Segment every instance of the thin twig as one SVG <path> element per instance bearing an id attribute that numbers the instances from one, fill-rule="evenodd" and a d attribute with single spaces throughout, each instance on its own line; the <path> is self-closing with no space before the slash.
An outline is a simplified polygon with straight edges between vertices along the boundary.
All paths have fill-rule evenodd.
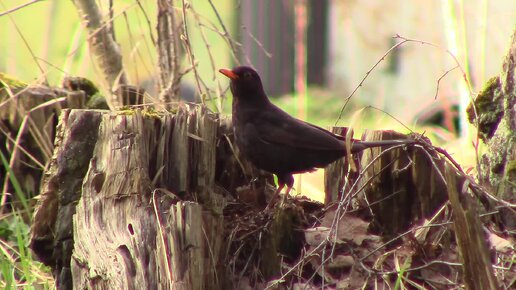
<path id="1" fill-rule="evenodd" d="M 464 81 L 467 86 L 469 92 L 470 102 L 472 105 L 473 111 L 475 116 L 474 121 L 475 119 L 475 126 L 479 129 L 479 117 L 475 103 L 473 98 L 474 94 L 471 84 L 468 78 L 465 70 L 460 63 L 455 55 L 451 51 L 440 46 L 436 44 L 430 42 L 414 39 L 407 38 L 396 34 L 395 38 L 400 39 L 407 42 L 414 42 L 434 47 L 439 49 L 445 52 L 450 55 L 460 70 Z M 477 161 L 477 166 L 478 176 L 482 176 L 481 167 Z M 479 142 L 479 132 L 476 136 L 476 141 Z M 475 153 L 478 154 L 478 152 Z"/>
<path id="2" fill-rule="evenodd" d="M 234 41 L 230 35 L 221 17 L 212 0 L 208 0 L 209 3 L 219 22 L 219 23 L 223 30 L 223 32 L 222 36 L 227 40 L 233 54 L 234 59 L 237 64 L 239 64 L 238 57 L 237 58 L 238 52 L 238 50 L 236 49 Z"/>
<path id="3" fill-rule="evenodd" d="M 424 228 L 435 227 L 440 226 L 447 225 L 450 223 L 445 223 L 443 224 L 434 224 L 424 225 L 412 228 L 401 234 L 393 238 L 374 249 L 370 252 L 364 256 L 360 258 L 360 262 L 361 260 L 362 262 L 373 254 L 377 252 L 388 245 L 391 244 L 404 236 L 405 236 L 416 230 Z"/>
<path id="4" fill-rule="evenodd" d="M 41 162 L 30 152 L 22 146 L 20 145 L 18 146 L 21 152 L 23 153 L 32 161 L 42 170 L 45 168 L 45 165 Z M 7 138 L 9 142 L 16 142 L 16 140 L 12 138 L 9 132 L 4 131 L 2 127 L 0 125 L 0 133 L 1 133 Z"/>
<path id="5" fill-rule="evenodd" d="M 168 281 L 172 281 L 172 277 L 173 277 L 172 273 L 170 257 L 168 249 L 168 243 L 165 233 L 164 235 L 163 223 L 160 217 L 160 210 L 158 210 L 156 199 L 156 191 L 158 190 L 153 190 L 152 195 L 152 204 L 154 213 L 156 218 L 159 236 L 159 241 L 162 247 L 161 254 L 166 262 L 166 274 Z M 179 212 L 181 210 L 180 203 L 176 204 L 176 208 Z"/>
<path id="6" fill-rule="evenodd" d="M 38 61 L 36 56 L 30 45 L 18 26 L 15 21 L 10 14 L 11 13 L 7 13 L 7 15 L 14 26 L 17 32 L 21 38 L 28 50 L 30 54 L 36 65 L 45 79 L 45 83 L 48 84 L 48 78 L 47 80 L 45 71 Z M 2 1 L 1 3 L 0 1 L 0 5 L 5 6 Z M 28 3 L 31 4 L 33 3 Z"/>
<path id="7" fill-rule="evenodd" d="M 456 69 L 459 68 L 459 65 L 457 65 L 452 68 L 448 70 L 447 70 L 441 75 L 437 81 L 436 92 L 434 98 L 434 100 L 437 100 L 438 95 L 441 81 L 447 74 Z"/>
<path id="8" fill-rule="evenodd" d="M 31 117 L 31 113 L 43 108 L 53 105 L 60 102 L 66 101 L 66 97 L 60 97 L 62 98 L 52 99 L 41 104 L 31 109 L 24 117 L 17 134 L 12 151 L 9 162 L 9 168 L 14 168 L 15 161 L 19 160 L 18 159 L 18 151 L 21 146 L 22 138 L 24 134 L 28 123 L 30 133 L 34 136 L 34 139 L 38 144 L 46 160 L 49 160 L 52 150 L 52 144 L 49 144 L 49 137 L 45 138 L 41 135 L 38 127 L 34 123 Z M 9 179 L 10 171 L 7 171 L 5 180 L 2 188 L 2 192 L 7 192 L 7 187 L 9 183 Z M 0 201 L 0 207 L 3 207 L 5 204 L 5 194 Z"/>
<path id="9" fill-rule="evenodd" d="M 382 56 L 366 73 L 358 85 L 346 99 L 344 104 L 335 123 L 336 126 L 342 117 L 344 111 L 351 98 L 352 98 L 357 91 L 363 84 L 368 77 L 371 72 L 384 60 L 386 56 L 390 54 L 393 51 L 405 43 L 409 41 L 410 40 L 404 40 L 394 45 L 382 55 Z"/>
<path id="10" fill-rule="evenodd" d="M 193 8 L 193 6 L 190 6 L 190 10 L 191 9 L 196 21 L 199 32 L 200 32 L 201 38 L 205 45 L 206 51 L 208 55 L 213 74 L 212 76 L 212 80 L 217 80 L 217 85 L 216 87 L 218 92 L 216 96 L 217 102 L 217 108 L 220 113 L 222 110 L 221 96 L 220 93 L 222 90 L 221 86 L 220 81 L 216 76 L 217 71 L 215 61 L 213 55 L 211 51 L 211 46 L 208 41 L 208 39 L 201 23 L 200 16 Z M 208 99 L 212 99 L 209 88 L 205 84 L 205 88 L 207 95 L 205 97 L 205 101 Z"/>
<path id="11" fill-rule="evenodd" d="M 202 90 L 200 80 L 196 66 L 195 58 L 193 54 L 189 37 L 187 21 L 186 12 L 187 7 L 188 9 L 188 4 L 183 0 L 182 1 L 182 9 L 183 25 L 184 35 L 180 36 L 183 41 L 193 70 L 197 86 L 199 95 L 201 97 L 201 101 L 203 105 L 205 104 L 204 99 L 205 97 Z"/>
<path id="12" fill-rule="evenodd" d="M 33 0 L 10 9 L 0 13 L 0 17 L 14 12 L 21 9 L 29 6 L 38 2 L 40 2 L 43 0 Z"/>
<path id="13" fill-rule="evenodd" d="M 272 53 L 271 53 L 265 49 L 265 48 L 261 42 L 247 29 L 247 27 L 242 25 L 242 29 L 246 31 L 251 38 L 263 52 L 268 58 L 272 58 Z"/>
<path id="14" fill-rule="evenodd" d="M 136 2 L 143 14 L 148 26 L 149 32 L 148 34 L 154 46 L 156 46 L 157 43 L 154 37 L 153 32 L 152 25 L 150 20 L 143 6 L 140 1 L 141 0 L 136 0 Z"/>
<path id="15" fill-rule="evenodd" d="M 411 133 L 415 133 L 414 131 L 407 126 L 400 120 L 388 112 L 382 109 L 376 107 L 372 105 L 368 105 L 364 107 L 364 109 L 371 108 L 379 111 L 383 113 L 391 118 L 401 125 Z"/>

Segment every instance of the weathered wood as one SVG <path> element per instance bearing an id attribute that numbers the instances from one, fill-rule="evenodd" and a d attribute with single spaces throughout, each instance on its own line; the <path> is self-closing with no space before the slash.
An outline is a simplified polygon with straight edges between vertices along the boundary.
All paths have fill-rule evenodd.
<path id="1" fill-rule="evenodd" d="M 394 150 L 375 148 L 364 151 L 361 157 L 361 167 L 366 168 L 372 161 L 372 166 L 368 167 L 360 180 L 360 185 L 364 187 L 364 195 L 360 197 L 364 205 L 375 203 L 371 207 L 375 224 L 388 236 L 397 234 L 406 229 L 413 222 L 423 218 L 432 216 L 447 200 L 445 182 L 438 173 L 443 171 L 444 162 L 440 160 L 429 160 L 432 158 L 437 159 L 435 153 L 421 150 L 409 145 L 405 150 L 399 149 Z M 363 136 L 362 140 L 387 140 L 408 138 L 404 135 L 393 131 L 367 131 Z M 376 157 L 382 155 L 377 161 L 373 161 Z"/>
<path id="2" fill-rule="evenodd" d="M 107 84 L 110 89 L 118 86 L 127 84 L 127 77 L 124 70 L 121 52 L 119 47 L 114 38 L 111 25 L 107 18 L 105 20 L 98 5 L 95 1 L 85 0 L 73 0 L 88 33 L 87 39 L 94 58 Z M 112 106 L 118 106 L 123 105 L 122 100 L 114 93 L 111 99 Z"/>
<path id="3" fill-rule="evenodd" d="M 187 108 L 181 105 L 174 116 L 174 121 L 171 125 L 171 129 L 164 129 L 167 130 L 171 130 L 171 137 L 174 141 L 170 143 L 170 139 L 163 145 L 166 147 L 170 147 L 170 153 L 168 162 L 172 163 L 169 168 L 170 188 L 177 194 L 182 195 L 186 193 L 188 188 L 188 165 L 186 156 L 189 154 L 188 137 L 188 121 Z"/>
<path id="4" fill-rule="evenodd" d="M 339 201 L 343 193 L 348 191 L 350 187 L 349 183 L 345 187 L 345 177 L 349 170 L 348 165 L 349 167 L 348 158 L 343 158 L 332 163 L 325 168 L 324 180 L 325 188 L 325 199 L 324 203 L 327 205 L 335 201 Z M 349 128 L 343 127 L 332 127 L 331 130 L 334 133 L 342 136 L 346 136 L 347 130 Z M 357 175 L 352 172 L 349 173 L 355 176 Z"/>
<path id="5" fill-rule="evenodd" d="M 190 138 L 192 145 L 192 152 L 198 152 L 198 154 L 192 154 L 190 158 L 192 169 L 188 172 L 195 172 L 191 181 L 194 186 L 192 190 L 199 201 L 212 209 L 217 210 L 217 214 L 221 214 L 224 207 L 223 200 L 219 195 L 213 193 L 213 188 L 215 177 L 216 148 L 217 138 L 218 124 L 206 108 L 201 106 L 199 110 L 193 111 L 189 117 L 191 126 L 190 133 Z"/>
<path id="6" fill-rule="evenodd" d="M 157 0 L 157 7 L 158 11 L 157 18 L 157 41 L 159 77 L 160 94 L 159 98 L 164 104 L 168 104 L 173 100 L 178 101 L 180 96 L 179 91 L 181 82 L 180 81 L 183 75 L 181 72 L 181 60 L 184 53 L 181 47 L 181 40 L 180 35 L 184 34 L 182 23 L 178 19 L 180 13 L 166 0 Z M 156 41 L 152 41 L 156 44 Z"/>
<path id="7" fill-rule="evenodd" d="M 388 236 L 399 232 L 407 228 L 413 221 L 423 217 L 428 217 L 446 201 L 446 193 L 444 181 L 439 175 L 437 171 L 443 169 L 443 161 L 433 161 L 428 159 L 435 153 L 425 153 L 421 150 L 417 150 L 411 145 L 406 145 L 406 149 L 371 148 L 358 154 L 359 163 L 357 172 L 348 171 L 345 161 L 336 162 L 328 167 L 325 172 L 325 178 L 326 202 L 340 200 L 343 193 L 355 196 L 355 204 L 362 208 L 370 208 L 376 226 Z M 366 131 L 361 139 L 367 141 L 408 139 L 406 135 L 392 131 Z M 343 129 L 333 128 L 334 132 L 339 133 Z M 346 184 L 343 179 L 347 178 Z"/>
<path id="8" fill-rule="evenodd" d="M 464 275 L 464 279 L 467 289 L 476 290 L 490 290 L 499 289 L 493 270 L 490 259 L 490 252 L 487 246 L 485 234 L 479 219 L 478 208 L 478 204 L 475 198 L 468 190 L 467 179 L 459 175 L 458 176 L 448 163 L 445 167 L 445 171 L 448 193 L 449 198 L 453 212 L 453 218 L 455 229 L 455 235 L 459 249 L 460 256 L 463 263 Z"/>
<path id="9" fill-rule="evenodd" d="M 54 269 L 56 285 L 68 290 L 71 286 L 70 260 L 72 253 L 74 241 L 73 237 L 72 218 L 78 201 L 81 196 L 81 187 L 91 159 L 97 136 L 102 113 L 98 111 L 64 110 L 61 116 L 55 142 L 55 151 L 43 176 L 41 191 L 35 210 L 31 227 L 30 246 L 39 259 Z"/>
<path id="10" fill-rule="evenodd" d="M 57 119 L 61 112 L 62 108 L 107 108 L 104 98 L 97 94 L 97 90 L 92 83 L 85 79 L 79 78 L 66 78 L 63 83 L 63 88 L 51 87 L 40 85 L 29 85 L 16 80 L 0 72 L 0 151 L 9 162 L 9 166 L 21 186 L 23 192 L 27 195 L 25 198 L 37 195 L 40 191 L 40 183 L 43 171 L 51 158 L 54 151 L 54 139 L 56 132 Z M 15 192 L 9 181 L 9 176 L 4 167 L 0 165 L 0 185 L 4 192 Z M 0 204 L 5 205 L 8 201 L 2 200 Z"/>
<path id="11" fill-rule="evenodd" d="M 217 166 L 236 166 L 228 172 L 242 177 L 238 164 L 220 162 L 217 157 L 222 140 L 227 141 L 216 116 L 201 107 L 178 107 L 174 114 L 151 111 L 131 110 L 121 112 L 66 110 L 61 119 L 53 158 L 44 179 L 44 190 L 38 205 L 32 230 L 31 244 L 36 253 L 54 268 L 59 288 L 120 289 L 228 289 L 250 285 L 261 288 L 269 281 L 281 277 L 285 263 L 294 263 L 301 257 L 304 247 L 302 229 L 316 221 L 308 221 L 302 201 L 289 202 L 272 212 L 259 213 L 239 203 L 227 203 L 227 191 L 215 182 L 225 170 Z M 381 153 L 370 150 L 359 156 L 361 162 L 356 164 L 361 173 L 351 179 L 349 188 L 363 207 L 370 205 L 371 217 L 388 238 L 415 219 L 431 213 L 442 202 L 440 188 L 434 179 L 440 179 L 444 162 L 432 150 L 421 152 L 410 146 L 406 151 L 385 149 Z M 375 131 L 364 135 L 365 140 L 401 139 L 395 132 Z M 383 154 L 368 167 L 373 157 Z"/>
<path id="12" fill-rule="evenodd" d="M 74 110 L 68 111 L 63 115 L 57 141 L 60 145 L 46 175 L 44 186 L 46 190 L 37 208 L 31 239 L 34 251 L 55 267 L 60 289 L 77 289 L 225 289 L 226 273 L 215 269 L 223 257 L 223 223 L 222 210 L 225 201 L 213 191 L 214 181 L 217 126 L 215 116 L 202 107 L 183 107 L 174 115 L 166 114 L 162 117 L 154 112 L 129 111 L 125 114 Z M 195 202 L 179 201 L 172 188 L 180 189 L 183 199 L 206 201 L 202 206 Z M 55 245 L 60 246 L 49 255 L 44 254 Z M 88 130 L 82 134 L 77 134 L 77 130 Z"/>
<path id="13" fill-rule="evenodd" d="M 172 206 L 169 214 L 170 224 L 167 230 L 168 236 L 164 237 L 167 246 L 170 250 L 169 258 L 171 289 L 224 289 L 223 285 L 224 277 L 219 277 L 220 274 L 217 267 L 221 257 L 222 242 L 221 235 L 223 225 L 221 216 L 217 217 L 208 212 L 204 211 L 202 206 L 196 203 L 190 202 L 180 202 Z"/>
<path id="14" fill-rule="evenodd" d="M 516 29 L 512 36 L 510 46 L 504 61 L 500 75 L 492 78 L 485 84 L 482 90 L 469 105 L 467 111 L 470 122 L 478 128 L 478 137 L 488 146 L 486 151 L 479 160 L 478 177 L 479 183 L 499 198 L 514 204 L 516 200 L 516 85 Z M 513 210 L 507 207 L 501 207 L 497 216 L 501 228 L 514 229 L 516 225 L 516 216 Z"/>
<path id="15" fill-rule="evenodd" d="M 149 163 L 151 159 L 151 150 L 157 140 L 153 136 L 153 118 L 144 118 L 140 112 L 130 115 L 103 114 L 98 137 L 88 171 L 84 180 L 81 194 L 73 220 L 74 249 L 71 261 L 71 268 L 74 289 L 82 289 L 94 286 L 100 288 L 114 287 L 119 289 L 148 288 L 158 288 L 160 279 L 166 267 L 157 267 L 158 256 L 165 253 L 157 251 L 157 237 L 159 222 L 152 209 L 155 203 L 161 205 L 168 200 L 161 195 L 152 198 L 151 178 L 149 174 Z"/>

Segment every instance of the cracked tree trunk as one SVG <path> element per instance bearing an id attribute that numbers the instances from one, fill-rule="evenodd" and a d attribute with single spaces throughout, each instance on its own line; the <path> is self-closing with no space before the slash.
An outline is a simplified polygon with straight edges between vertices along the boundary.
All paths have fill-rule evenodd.
<path id="1" fill-rule="evenodd" d="M 161 115 L 136 111 L 124 115 L 102 111 L 66 110 L 61 119 L 53 158 L 43 180 L 43 189 L 32 227 L 31 246 L 39 257 L 54 268 L 57 285 L 61 289 L 225 289 L 225 272 L 216 270 L 223 260 L 223 210 L 225 199 L 214 191 L 215 153 L 218 126 L 215 116 L 202 107 L 180 107 L 176 115 Z M 164 188 L 174 189 L 172 193 Z"/>
<path id="2" fill-rule="evenodd" d="M 376 227 L 387 236 L 393 236 L 405 230 L 415 221 L 423 217 L 429 217 L 447 201 L 446 186 L 437 171 L 443 170 L 443 160 L 431 161 L 430 156 L 413 146 L 405 146 L 406 150 L 399 148 L 395 149 L 383 148 L 370 148 L 354 156 L 354 165 L 358 170 L 348 170 L 349 163 L 345 158 L 330 165 L 325 172 L 326 194 L 325 203 L 343 200 L 342 194 L 352 195 L 356 208 L 370 208 L 371 213 Z M 375 130 L 364 133 L 362 140 L 369 141 L 410 139 L 405 135 L 394 131 L 382 130 Z M 342 128 L 333 128 L 334 132 L 343 135 Z"/>
<path id="3" fill-rule="evenodd" d="M 516 84 L 516 29 L 513 34 L 508 52 L 504 60 L 502 71 L 499 76 L 494 77 L 488 81 L 482 90 L 468 107 L 469 121 L 477 127 L 479 137 L 487 146 L 487 152 L 481 156 L 479 163 L 478 179 L 480 183 L 499 198 L 503 199 L 513 204 L 516 202 Z M 500 207 L 499 223 L 508 230 L 516 228 L 516 216 L 511 208 Z"/>

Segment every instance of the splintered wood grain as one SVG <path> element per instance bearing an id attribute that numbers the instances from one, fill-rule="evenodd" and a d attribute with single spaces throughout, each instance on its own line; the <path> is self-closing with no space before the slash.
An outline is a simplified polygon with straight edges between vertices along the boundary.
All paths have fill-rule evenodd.
<path id="1" fill-rule="evenodd" d="M 370 208 L 373 214 L 375 225 L 388 236 L 395 235 L 407 229 L 413 222 L 423 218 L 432 216 L 435 212 L 447 199 L 445 182 L 438 173 L 443 171 L 444 161 L 437 158 L 436 152 L 426 152 L 412 144 L 413 145 L 404 145 L 405 149 L 373 148 L 364 151 L 361 157 L 361 166 L 365 171 L 358 184 L 364 187 L 364 195 L 358 197 L 364 206 L 373 204 Z M 406 135 L 393 131 L 367 131 L 361 139 L 370 141 L 377 140 L 407 139 Z"/>
<path id="2" fill-rule="evenodd" d="M 166 144 L 166 147 L 171 147 L 171 153 L 168 160 L 171 164 L 169 169 L 171 181 L 170 185 L 172 190 L 178 194 L 182 194 L 186 193 L 188 185 L 188 158 L 185 158 L 189 155 L 188 138 L 188 107 L 179 106 L 177 113 L 174 116 L 172 135 L 173 142 Z"/>
<path id="3" fill-rule="evenodd" d="M 42 179 L 41 193 L 36 206 L 31 227 L 30 242 L 30 247 L 40 260 L 54 268 L 56 276 L 56 285 L 71 286 L 71 275 L 69 266 L 73 243 L 72 226 L 72 216 L 75 212 L 75 208 L 80 195 L 82 182 L 87 171 L 93 153 L 93 149 L 97 139 L 99 127 L 102 115 L 101 111 L 90 111 L 64 110 L 60 118 L 60 125 L 58 126 L 53 155 Z"/>
<path id="4" fill-rule="evenodd" d="M 344 177 L 348 172 L 348 162 L 347 158 L 343 158 L 328 165 L 325 170 L 324 180 L 325 184 L 325 204 L 329 204 L 333 201 L 339 201 L 344 191 L 345 192 L 348 191 L 350 187 L 348 183 L 345 189 L 344 186 L 346 185 Z M 334 133 L 341 136 L 346 136 L 347 130 L 349 128 L 341 127 L 332 127 L 331 130 Z"/>
<path id="5" fill-rule="evenodd" d="M 167 231 L 167 236 L 162 240 L 166 243 L 166 247 L 170 249 L 169 261 L 172 285 L 172 289 L 221 289 L 221 277 L 218 276 L 215 262 L 220 258 L 221 239 L 215 239 L 222 228 L 222 219 L 203 211 L 202 205 L 192 202 L 179 202 L 170 208 L 168 217 L 170 221 Z"/>
<path id="6" fill-rule="evenodd" d="M 371 212 L 377 227 L 387 235 L 395 234 L 407 228 L 414 220 L 432 215 L 447 199 L 444 181 L 436 170 L 443 171 L 443 162 L 429 160 L 436 153 L 425 153 L 411 145 L 404 145 L 405 149 L 400 146 L 396 149 L 376 147 L 365 150 L 353 157 L 359 160 L 356 164 L 357 171 L 348 170 L 349 160 L 335 162 L 326 168 L 325 177 L 326 203 L 342 200 L 343 193 L 346 198 L 353 196 L 353 207 L 358 208 L 364 208 Z M 392 131 L 384 130 L 373 130 L 364 132 L 362 140 L 367 141 L 390 140 L 399 140 L 408 139 L 406 135 Z M 344 128 L 333 128 L 334 132 L 340 133 Z"/>
<path id="7" fill-rule="evenodd" d="M 205 107 L 201 107 L 199 111 L 194 112 L 189 116 L 191 127 L 189 135 L 193 152 L 199 153 L 191 156 L 190 161 L 192 168 L 191 172 L 197 173 L 192 176 L 192 184 L 195 184 L 195 188 L 192 189 L 199 201 L 213 209 L 220 209 L 216 212 L 221 214 L 224 207 L 224 199 L 219 195 L 213 193 L 213 186 L 215 178 L 215 170 L 211 170 L 216 167 L 216 149 L 217 135 L 213 133 L 218 131 L 218 122 L 210 115 Z"/>
<path id="8" fill-rule="evenodd" d="M 82 289 L 90 287 L 110 289 L 133 289 L 137 286 L 149 289 L 159 284 L 159 277 L 164 276 L 163 267 L 157 267 L 157 255 L 164 255 L 157 252 L 156 242 L 158 222 L 152 208 L 151 180 L 148 174 L 150 149 L 155 141 L 150 138 L 153 120 L 143 118 L 141 114 L 137 113 L 133 115 L 117 115 L 107 114 L 103 115 L 98 138 L 88 172 L 83 183 L 82 194 L 73 219 L 75 245 L 71 263 L 74 285 L 74 289 Z"/>
<path id="9" fill-rule="evenodd" d="M 474 196 L 468 192 L 467 179 L 457 174 L 451 166 L 447 165 L 445 171 L 446 181 L 448 185 L 448 194 L 453 212 L 454 231 L 458 246 L 461 259 L 463 263 L 464 279 L 467 289 L 477 290 L 499 289 L 493 270 L 490 259 L 490 252 L 486 242 L 485 234 L 479 219 L 477 202 Z"/>
<path id="10" fill-rule="evenodd" d="M 77 158 L 88 158 L 89 167 L 79 182 L 73 182 L 80 186 L 75 189 L 76 198 L 73 218 L 58 215 L 55 220 L 66 218 L 73 224 L 73 239 L 69 248 L 74 250 L 71 257 L 61 257 L 61 261 L 69 261 L 72 285 L 59 285 L 64 288 L 87 289 L 223 289 L 224 277 L 214 269 L 220 263 L 222 247 L 222 216 L 212 214 L 222 210 L 213 203 L 204 206 L 192 201 L 178 202 L 176 188 L 183 190 L 184 199 L 195 199 L 191 189 L 196 189 L 196 194 L 212 200 L 213 177 L 201 172 L 202 179 L 193 178 L 199 169 L 215 172 L 215 150 L 205 150 L 201 153 L 203 146 L 215 147 L 216 126 L 214 117 L 199 107 L 182 108 L 174 115 L 155 116 L 136 111 L 125 114 L 106 112 L 99 114 L 96 138 L 90 145 L 93 149 L 89 155 L 73 151 Z M 48 172 L 50 180 L 62 169 Z M 52 195 L 58 199 L 67 198 L 60 193 Z M 84 111 L 72 111 L 72 114 L 82 115 Z M 70 148 L 64 147 L 64 151 L 70 154 Z M 210 118 L 201 122 L 196 118 Z M 193 131 L 197 126 L 207 126 Z M 203 142 L 195 146 L 193 142 Z"/>

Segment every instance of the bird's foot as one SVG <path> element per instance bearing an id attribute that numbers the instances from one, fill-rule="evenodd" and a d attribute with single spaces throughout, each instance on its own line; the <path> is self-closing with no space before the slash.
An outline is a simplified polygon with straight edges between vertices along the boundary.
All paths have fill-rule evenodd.
<path id="1" fill-rule="evenodd" d="M 265 209 L 265 211 L 272 209 L 275 206 L 277 198 L 282 190 L 284 186 L 280 186 L 275 192 L 274 196 L 273 196 Z M 281 198 L 280 207 L 283 207 L 285 203 L 285 202 L 289 197 L 289 193 L 292 188 L 293 187 L 288 187 L 283 197 Z"/>
<path id="2" fill-rule="evenodd" d="M 265 211 L 272 209 L 275 206 L 276 202 L 277 199 L 280 193 L 284 187 L 284 185 L 280 185 L 269 202 L 266 208 L 265 207 Z"/>
<path id="3" fill-rule="evenodd" d="M 292 188 L 293 187 L 288 187 L 286 191 L 281 200 L 280 207 L 283 207 L 286 201 L 289 197 L 289 193 Z"/>

